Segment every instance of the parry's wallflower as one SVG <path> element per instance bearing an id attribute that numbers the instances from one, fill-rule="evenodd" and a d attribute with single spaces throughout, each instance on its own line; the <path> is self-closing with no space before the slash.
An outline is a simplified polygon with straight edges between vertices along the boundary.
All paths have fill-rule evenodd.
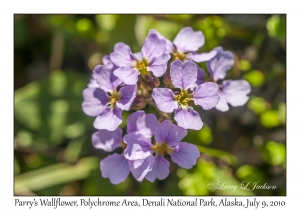
<path id="1" fill-rule="evenodd" d="M 100 163 L 100 169 L 103 177 L 110 179 L 111 183 L 116 184 L 123 182 L 128 176 L 131 171 L 133 175 L 138 181 L 142 181 L 148 172 L 148 171 L 152 169 L 153 161 L 151 157 L 143 159 L 129 160 L 125 158 L 123 153 L 121 154 L 115 153 L 103 159 Z M 143 111 L 136 111 L 129 116 L 127 120 L 127 133 L 135 132 L 146 137 L 147 138 L 151 138 L 158 124 L 156 117 L 152 114 L 147 114 Z M 92 135 L 92 142 L 94 147 L 98 149 L 103 149 L 104 151 L 111 152 L 120 147 L 124 149 L 128 146 L 124 142 L 122 136 L 122 131 L 119 127 L 114 131 L 100 130 L 96 132 Z"/>
<path id="2" fill-rule="evenodd" d="M 94 123 L 94 127 L 98 129 L 106 129 L 110 131 L 114 131 L 121 124 L 122 120 L 122 110 L 129 110 L 131 105 L 133 101 L 136 96 L 137 90 L 137 85 L 127 85 L 120 87 L 122 81 L 116 77 L 113 73 L 115 66 L 111 63 L 104 65 L 100 65 L 96 66 L 92 75 L 92 78 L 89 84 L 89 88 L 86 88 L 83 92 L 83 96 L 84 100 L 82 104 L 82 108 L 84 112 L 88 115 L 97 117 Z"/>
<path id="3" fill-rule="evenodd" d="M 179 142 L 187 135 L 187 131 L 184 129 L 171 123 L 170 121 L 166 120 L 159 124 L 155 131 L 154 135 L 156 142 L 154 145 L 151 143 L 151 139 L 146 137 L 141 134 L 137 132 L 130 133 L 124 136 L 124 140 L 127 144 L 127 147 L 124 152 L 125 157 L 130 160 L 145 159 L 149 159 L 148 163 L 149 162 L 151 170 L 146 174 L 146 179 L 152 182 L 157 178 L 160 180 L 165 179 L 169 174 L 169 166 L 170 164 L 164 157 L 165 154 L 170 154 L 172 161 L 176 163 L 181 167 L 189 169 L 196 164 L 197 159 L 200 157 L 200 153 L 198 149 L 195 145 L 183 142 Z M 155 154 L 153 157 L 153 153 Z"/>
<path id="4" fill-rule="evenodd" d="M 168 113 L 172 113 L 175 109 L 175 114 L 174 118 L 177 122 L 178 125 L 186 129 L 192 129 L 199 130 L 203 125 L 203 123 L 198 112 L 196 112 L 188 103 L 193 101 L 194 105 L 199 105 L 203 107 L 203 109 L 208 110 L 214 107 L 219 101 L 219 97 L 217 93 L 218 89 L 218 85 L 212 82 L 208 82 L 198 85 L 196 84 L 197 76 L 197 66 L 194 62 L 190 61 L 182 62 L 178 60 L 172 63 L 170 71 L 171 76 L 171 80 L 174 87 L 180 88 L 180 93 L 176 96 L 171 89 L 165 88 L 154 88 L 152 96 L 158 108 L 162 111 Z"/>
<path id="5" fill-rule="evenodd" d="M 217 109 L 221 111 L 227 111 L 229 108 L 228 103 L 234 107 L 243 105 L 247 102 L 249 98 L 248 94 L 249 94 L 251 90 L 251 86 L 247 81 L 243 80 L 224 80 L 219 86 L 218 94 L 220 98 L 219 102 L 216 106 Z M 219 80 L 224 79 L 228 70 L 230 70 L 234 63 L 234 57 L 232 53 L 228 51 L 224 51 L 222 47 L 217 47 L 214 49 L 217 53 L 214 58 L 207 62 L 207 67 L 211 77 L 216 83 Z"/>
<path id="6" fill-rule="evenodd" d="M 132 85 L 137 83 L 138 79 L 138 75 L 146 76 L 148 71 L 151 71 L 156 77 L 160 77 L 166 72 L 168 60 L 170 59 L 170 55 L 166 52 L 165 54 L 166 42 L 167 41 L 159 39 L 156 34 L 149 34 L 146 39 L 140 52 L 135 54 L 132 53 L 129 46 L 123 43 L 117 43 L 114 47 L 114 52 L 110 54 L 110 58 L 115 65 L 118 66 L 114 73 L 117 77 L 121 79 L 125 84 Z"/>
<path id="7" fill-rule="evenodd" d="M 198 49 L 203 46 L 205 42 L 205 38 L 202 32 L 200 31 L 195 31 L 190 27 L 185 27 L 180 30 L 176 36 L 173 42 L 173 43 L 160 34 L 159 32 L 153 29 L 151 29 L 149 33 L 151 34 L 155 34 L 161 39 L 166 41 L 167 43 L 166 52 L 170 53 L 172 56 L 174 60 L 179 60 L 183 61 L 186 60 L 192 60 L 196 62 L 204 62 L 209 60 L 215 56 L 217 54 L 216 53 L 213 49 L 211 52 L 205 53 L 197 53 Z"/>

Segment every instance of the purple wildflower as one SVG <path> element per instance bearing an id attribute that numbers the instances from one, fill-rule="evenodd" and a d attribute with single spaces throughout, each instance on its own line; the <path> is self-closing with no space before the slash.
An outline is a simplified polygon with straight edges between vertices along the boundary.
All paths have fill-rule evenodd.
<path id="1" fill-rule="evenodd" d="M 218 96 L 219 94 L 220 100 L 216 107 L 219 111 L 227 111 L 229 108 L 228 103 L 234 107 L 244 105 L 250 97 L 246 95 L 249 94 L 251 90 L 251 86 L 247 81 L 243 80 L 224 80 L 220 86 L 219 84 Z M 216 83 L 219 80 L 224 79 L 228 70 L 230 70 L 234 63 L 234 57 L 232 53 L 228 51 L 224 51 L 222 47 L 216 47 L 214 50 L 217 52 L 216 56 L 207 63 L 207 67 L 211 77 Z"/>
<path id="2" fill-rule="evenodd" d="M 84 100 L 82 104 L 82 108 L 84 112 L 88 115 L 97 117 L 94 123 L 95 128 L 100 129 L 106 129 L 110 131 L 114 130 L 121 124 L 122 120 L 122 110 L 129 110 L 132 103 L 136 95 L 137 91 L 137 85 L 126 85 L 122 87 L 118 90 L 122 82 L 121 80 L 116 77 L 113 73 L 115 67 L 112 63 L 108 63 L 105 65 L 99 65 L 95 67 L 94 72 L 92 76 L 92 80 L 95 80 L 97 84 L 93 82 L 90 88 L 86 88 L 83 92 L 83 96 Z"/>
<path id="3" fill-rule="evenodd" d="M 136 84 L 138 80 L 138 75 L 142 75 L 144 77 L 149 70 L 155 75 L 153 76 L 159 77 L 163 75 L 167 69 L 167 64 L 170 57 L 169 53 L 165 53 L 166 41 L 159 39 L 157 35 L 153 34 L 149 34 L 147 37 L 141 50 L 141 52 L 134 54 L 131 52 L 130 47 L 123 43 L 117 43 L 114 47 L 114 52 L 110 54 L 110 58 L 114 64 L 118 67 L 115 71 L 114 74 L 119 78 L 126 84 L 131 85 Z"/>
<path id="4" fill-rule="evenodd" d="M 103 177 L 110 179 L 111 183 L 116 184 L 123 182 L 128 176 L 131 170 L 133 175 L 138 181 L 142 181 L 148 172 L 148 171 L 152 169 L 153 161 L 151 157 L 143 159 L 131 160 L 125 159 L 124 154 L 120 154 L 115 153 L 103 159 L 100 163 L 100 169 Z M 127 120 L 127 133 L 136 132 L 147 137 L 147 138 L 151 138 L 158 124 L 156 117 L 152 114 L 147 114 L 143 111 L 136 111 L 129 116 Z M 92 142 L 94 147 L 98 149 L 102 149 L 108 152 L 114 151 L 115 149 L 120 147 L 125 149 L 127 145 L 126 145 L 122 139 L 122 131 L 119 127 L 114 131 L 100 130 L 96 132 L 92 136 Z"/>
<path id="5" fill-rule="evenodd" d="M 159 124 L 155 131 L 154 136 L 157 144 L 152 145 L 150 138 L 146 138 L 146 137 L 137 132 L 131 133 L 124 136 L 124 140 L 127 144 L 127 147 L 124 152 L 124 156 L 129 160 L 144 159 L 150 159 L 148 163 L 153 164 L 150 168 L 153 168 L 146 174 L 146 179 L 152 182 L 157 178 L 160 180 L 164 179 L 168 176 L 169 172 L 169 166 L 170 164 L 164 157 L 165 154 L 170 154 L 172 161 L 176 163 L 181 167 L 189 169 L 195 165 L 197 160 L 200 156 L 200 152 L 195 145 L 183 142 L 179 142 L 187 135 L 187 131 L 184 129 L 171 123 L 167 119 Z M 155 153 L 155 156 L 152 154 Z"/>
<path id="6" fill-rule="evenodd" d="M 182 60 L 180 61 L 188 60 L 192 60 L 196 62 L 204 62 L 209 60 L 215 56 L 216 52 L 213 50 L 207 53 L 197 53 L 200 47 L 204 46 L 205 39 L 203 33 L 200 31 L 195 31 L 190 27 L 185 27 L 180 30 L 174 40 L 173 43 L 160 34 L 159 32 L 153 29 L 151 29 L 149 33 L 151 34 L 155 34 L 161 39 L 166 41 L 167 43 L 166 52 L 172 54 L 174 60 Z"/>
<path id="7" fill-rule="evenodd" d="M 177 122 L 178 125 L 186 129 L 192 129 L 199 130 L 204 125 L 199 115 L 189 104 L 190 101 L 193 101 L 195 105 L 201 105 L 203 109 L 208 110 L 212 108 L 217 105 L 219 101 L 219 97 L 217 93 L 218 89 L 218 85 L 212 82 L 208 82 L 198 85 L 196 84 L 197 74 L 197 66 L 194 62 L 190 61 L 181 62 L 180 60 L 172 62 L 170 71 L 172 84 L 176 87 L 180 89 L 180 94 L 175 95 L 171 89 L 165 88 L 154 88 L 153 91 L 152 96 L 158 108 L 162 111 L 168 113 L 172 113 L 175 109 L 175 114 L 174 118 Z"/>

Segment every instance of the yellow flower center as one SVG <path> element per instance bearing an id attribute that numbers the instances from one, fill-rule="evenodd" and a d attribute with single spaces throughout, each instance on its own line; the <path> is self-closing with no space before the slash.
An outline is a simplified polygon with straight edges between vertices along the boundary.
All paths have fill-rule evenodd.
<path id="1" fill-rule="evenodd" d="M 179 60 L 184 61 L 186 58 L 186 54 L 176 51 L 173 53 L 172 52 L 172 56 L 173 60 Z"/>
<path id="2" fill-rule="evenodd" d="M 142 76 L 145 76 L 147 73 L 147 68 L 149 65 L 149 63 L 145 58 L 141 61 L 136 61 L 135 66 L 135 68 L 139 71 Z"/>
<path id="3" fill-rule="evenodd" d="M 158 143 L 151 147 L 152 149 L 156 154 L 157 155 L 172 154 L 173 152 L 173 148 L 166 144 L 167 143 L 158 144 Z"/>
<path id="4" fill-rule="evenodd" d="M 187 92 L 189 91 L 183 90 L 182 90 L 179 95 L 176 95 L 174 99 L 174 100 L 178 102 L 179 105 L 183 107 L 187 107 L 188 105 L 188 103 L 191 99 L 192 101 L 192 95 Z"/>
<path id="5" fill-rule="evenodd" d="M 109 103 L 113 108 L 116 107 L 117 100 L 118 101 L 119 101 L 121 97 L 121 96 L 117 91 L 113 91 L 111 94 L 111 96 L 109 96 Z"/>

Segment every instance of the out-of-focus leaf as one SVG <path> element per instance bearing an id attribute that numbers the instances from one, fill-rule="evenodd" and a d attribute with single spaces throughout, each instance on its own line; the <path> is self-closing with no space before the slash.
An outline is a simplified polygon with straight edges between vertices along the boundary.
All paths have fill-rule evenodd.
<path id="1" fill-rule="evenodd" d="M 143 44 L 145 39 L 148 34 L 150 29 L 154 29 L 156 30 L 164 36 L 171 41 L 173 41 L 173 40 L 180 29 L 181 28 L 179 25 L 172 21 L 164 20 L 156 21 L 152 16 L 144 15 L 139 15 L 137 19 L 137 22 L 135 28 L 135 34 L 138 42 L 141 46 Z"/>
<path id="2" fill-rule="evenodd" d="M 233 177 L 233 176 L 226 168 L 222 168 L 218 167 L 213 163 L 202 160 L 197 161 L 197 165 L 192 172 L 185 169 L 178 169 L 177 174 L 180 178 L 178 185 L 185 195 L 208 195 L 211 193 L 218 195 L 253 195 L 253 192 L 241 189 L 241 183 Z"/>
<path id="3" fill-rule="evenodd" d="M 251 86 L 257 87 L 262 85 L 263 84 L 265 80 L 264 76 L 262 72 L 257 70 L 253 70 L 244 75 L 244 79 L 248 81 L 249 82 Z"/>
<path id="4" fill-rule="evenodd" d="M 259 181 L 264 182 L 265 180 L 265 175 L 257 168 L 251 165 L 244 165 L 239 168 L 238 168 L 236 172 L 236 176 L 242 181 L 249 181 L 254 182 Z"/>
<path id="5" fill-rule="evenodd" d="M 284 103 L 280 103 L 277 111 L 279 120 L 281 124 L 285 124 L 286 122 L 286 104 Z"/>
<path id="6" fill-rule="evenodd" d="M 267 128 L 269 128 L 277 126 L 280 124 L 280 119 L 279 121 L 278 113 L 274 110 L 268 110 L 264 112 L 263 112 L 260 117 L 260 121 L 263 126 Z"/>
<path id="7" fill-rule="evenodd" d="M 210 128 L 205 124 L 199 131 L 198 133 L 199 137 L 199 139 L 202 143 L 207 144 L 211 143 L 212 139 L 212 134 Z"/>
<path id="8" fill-rule="evenodd" d="M 281 39 L 285 39 L 286 35 L 286 16 L 284 15 L 272 15 L 274 16 L 270 17 L 268 21 L 266 27 L 267 25 L 268 32 L 270 36 Z"/>
<path id="9" fill-rule="evenodd" d="M 251 96 L 249 100 L 247 105 L 249 105 L 247 106 L 257 114 L 259 114 L 263 112 L 267 109 L 267 104 L 265 100 L 263 98 L 259 97 Z"/>
<path id="10" fill-rule="evenodd" d="M 211 155 L 211 156 L 219 158 L 225 161 L 229 164 L 232 165 L 236 165 L 238 164 L 238 160 L 236 156 L 227 152 L 215 149 L 213 149 L 201 146 L 197 146 L 199 150 L 201 153 L 205 153 Z"/>
<path id="11" fill-rule="evenodd" d="M 99 162 L 98 158 L 92 157 L 88 157 L 83 159 L 82 159 L 75 165 L 70 165 L 62 163 L 57 164 L 28 172 L 24 174 L 19 175 L 15 177 L 15 195 L 23 194 L 21 193 L 28 190 L 33 191 L 40 190 L 51 186 L 76 180 L 80 180 L 86 178 L 90 173 L 90 171 L 95 169 L 99 167 Z"/>
<path id="12" fill-rule="evenodd" d="M 284 144 L 273 142 L 275 141 L 270 141 L 266 143 L 263 148 L 263 157 L 266 162 L 272 165 L 282 165 L 285 167 L 286 152 L 286 148 Z"/>
<path id="13" fill-rule="evenodd" d="M 239 62 L 239 66 L 241 70 L 246 71 L 250 70 L 251 69 L 251 65 L 249 61 L 245 59 L 241 59 Z"/>

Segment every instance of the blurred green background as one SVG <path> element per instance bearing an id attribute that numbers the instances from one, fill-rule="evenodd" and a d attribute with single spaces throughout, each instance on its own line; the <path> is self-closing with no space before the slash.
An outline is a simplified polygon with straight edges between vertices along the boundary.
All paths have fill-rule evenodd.
<path id="1" fill-rule="evenodd" d="M 14 15 L 14 182 L 14 195 L 286 195 L 286 15 L 198 15 L 194 14 L 182 15 L 27 15 Z M 183 140 L 199 146 L 201 156 L 196 165 L 190 170 L 182 169 L 172 162 L 169 177 L 164 180 L 152 183 L 144 180 L 141 184 L 130 175 L 126 181 L 118 185 L 111 184 L 108 179 L 102 178 L 98 163 L 109 154 L 101 150 L 94 149 L 91 143 L 91 134 L 96 131 L 93 127 L 94 118 L 83 114 L 81 107 L 83 90 L 87 85 L 93 68 L 101 63 L 102 56 L 111 53 L 116 42 L 123 42 L 130 46 L 133 52 L 139 51 L 150 28 L 156 29 L 172 41 L 180 29 L 189 25 L 195 30 L 200 30 L 204 33 L 206 40 L 201 52 L 209 51 L 218 45 L 235 53 L 235 63 L 232 70 L 228 72 L 226 79 L 245 79 L 252 85 L 249 102 L 244 106 L 233 108 L 224 113 L 215 109 L 207 111 L 198 109 L 205 126 L 199 131 L 188 130 L 188 136 Z M 249 188 L 255 182 L 276 186 L 276 189 L 268 190 L 261 189 L 250 191 L 239 189 L 240 185 L 244 181 L 250 182 Z M 237 190 L 206 189 L 207 182 L 219 183 L 238 186 Z M 131 112 L 123 112 L 123 122 L 121 126 L 126 131 L 126 119 Z M 146 106 L 146 113 L 154 111 Z M 204 69 L 206 64 L 200 64 Z"/>

